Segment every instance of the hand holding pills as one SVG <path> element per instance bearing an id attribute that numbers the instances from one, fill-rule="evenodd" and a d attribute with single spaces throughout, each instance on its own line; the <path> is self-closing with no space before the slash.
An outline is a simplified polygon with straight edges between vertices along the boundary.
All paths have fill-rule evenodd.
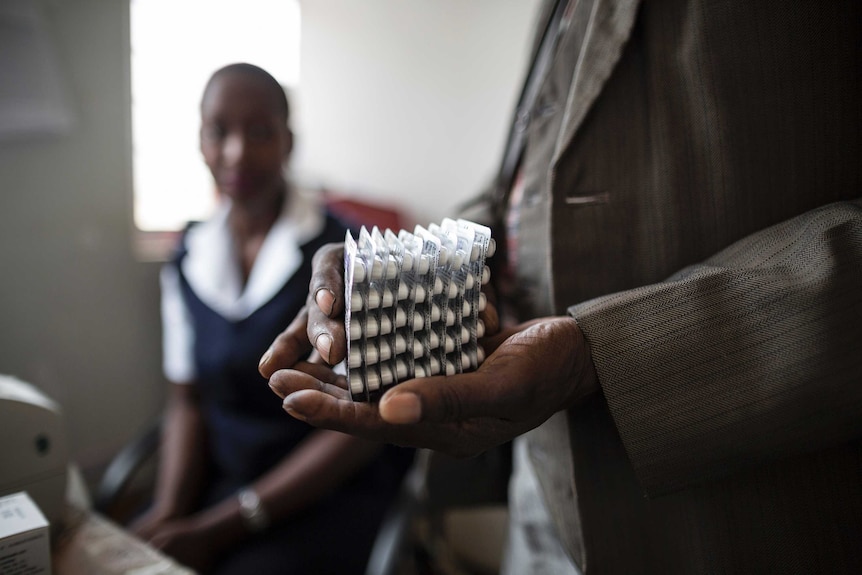
<path id="1" fill-rule="evenodd" d="M 315 426 L 339 431 L 376 441 L 434 449 L 459 457 L 474 455 L 511 439 L 539 425 L 556 412 L 575 404 L 598 389 L 596 373 L 587 346 L 575 321 L 567 316 L 539 319 L 484 339 L 482 343 L 489 355 L 476 371 L 448 376 L 441 375 L 404 381 L 386 391 L 377 403 L 352 400 L 345 376 L 336 374 L 326 366 L 304 363 L 274 372 L 269 386 L 284 400 L 283 405 L 288 413 Z"/>
<path id="2" fill-rule="evenodd" d="M 344 253 L 345 317 L 348 380 L 351 397 L 357 401 L 376 401 L 385 390 L 403 380 L 440 374 L 451 375 L 476 369 L 486 357 L 478 339 L 484 336 L 485 326 L 479 315 L 486 308 L 487 300 L 481 289 L 490 280 L 490 272 L 484 261 L 495 252 L 495 243 L 488 228 L 466 220 L 444 219 L 441 225 L 416 226 L 414 233 L 402 230 L 397 234 L 388 229 L 382 232 L 376 227 L 369 232 L 364 226 L 356 239 L 347 233 Z"/>
<path id="3" fill-rule="evenodd" d="M 570 407 L 598 389 L 598 381 L 588 347 L 576 322 L 570 317 L 543 317 L 496 334 L 496 310 L 489 303 L 484 312 L 487 335 L 478 342 L 487 357 L 474 372 L 409 379 L 387 389 L 380 389 L 378 402 L 357 401 L 352 396 L 347 376 L 334 373 L 330 367 L 298 361 L 314 347 L 331 364 L 347 358 L 348 335 L 345 329 L 345 285 L 342 277 L 345 253 L 343 247 L 331 244 L 317 253 L 308 304 L 302 314 L 277 338 L 261 362 L 261 373 L 270 379 L 270 388 L 283 399 L 286 412 L 315 426 L 349 433 L 368 439 L 439 450 L 457 456 L 471 456 L 536 427 L 557 411 Z M 365 361 L 389 358 L 414 350 L 406 341 L 377 346 Z M 355 365 L 363 361 L 351 345 Z M 452 346 L 445 340 L 436 343 L 445 350 Z M 392 288 L 391 300 L 398 301 L 398 292 Z"/>

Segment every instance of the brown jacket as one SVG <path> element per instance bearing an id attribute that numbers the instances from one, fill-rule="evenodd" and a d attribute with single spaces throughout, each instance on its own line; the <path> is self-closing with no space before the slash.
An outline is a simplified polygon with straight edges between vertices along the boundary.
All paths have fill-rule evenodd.
<path id="1" fill-rule="evenodd" d="M 860 3 L 772 0 L 743 3 L 684 0 L 572 0 L 574 13 L 530 117 L 522 168 L 524 191 L 518 222 L 518 307 L 523 317 L 570 313 L 578 320 L 591 346 L 604 394 L 553 418 L 529 434 L 531 456 L 563 544 L 585 573 L 862 573 L 862 200 L 862 76 Z"/>

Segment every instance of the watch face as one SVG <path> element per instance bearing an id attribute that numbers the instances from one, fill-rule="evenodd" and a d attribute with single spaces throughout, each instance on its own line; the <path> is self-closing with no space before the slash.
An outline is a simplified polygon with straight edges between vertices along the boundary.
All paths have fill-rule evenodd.
<path id="1" fill-rule="evenodd" d="M 240 512 L 246 526 L 250 531 L 255 532 L 261 531 L 267 528 L 269 524 L 269 519 L 262 505 L 259 497 L 253 489 L 246 488 L 239 491 L 237 495 L 239 504 Z"/>

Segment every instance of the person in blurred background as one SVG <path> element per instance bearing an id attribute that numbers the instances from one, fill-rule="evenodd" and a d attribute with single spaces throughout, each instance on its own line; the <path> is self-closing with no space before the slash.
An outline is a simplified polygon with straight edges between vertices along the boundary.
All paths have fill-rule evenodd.
<path id="1" fill-rule="evenodd" d="M 201 100 L 200 148 L 221 199 L 217 213 L 208 221 L 187 227 L 173 261 L 164 267 L 161 278 L 165 373 L 171 384 L 163 428 L 158 480 L 153 506 L 133 524 L 134 532 L 180 562 L 204 572 L 264 575 L 268 573 L 360 573 L 364 569 L 378 525 L 411 460 L 413 452 L 313 427 L 283 415 L 280 402 L 269 392 L 257 370 L 258 359 L 287 321 L 293 318 L 306 301 L 313 253 L 325 243 L 342 241 L 347 228 L 312 197 L 291 187 L 284 171 L 293 147 L 287 98 L 281 85 L 264 69 L 240 62 L 217 70 L 208 81 Z"/>

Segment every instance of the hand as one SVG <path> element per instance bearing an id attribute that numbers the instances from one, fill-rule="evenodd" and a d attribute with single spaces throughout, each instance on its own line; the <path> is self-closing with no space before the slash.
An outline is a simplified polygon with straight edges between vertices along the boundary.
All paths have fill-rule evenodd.
<path id="1" fill-rule="evenodd" d="M 154 506 L 144 513 L 129 526 L 129 530 L 140 539 L 147 541 L 151 539 L 164 525 L 174 518 L 173 514 Z"/>
<path id="2" fill-rule="evenodd" d="M 276 371 L 270 379 L 270 386 L 284 400 L 283 405 L 288 413 L 315 426 L 337 430 L 373 440 L 438 450 L 457 456 L 471 456 L 509 440 L 539 425 L 556 412 L 570 407 L 598 389 L 598 381 L 588 347 L 576 322 L 569 317 L 552 317 L 534 321 L 482 341 L 483 346 L 491 353 L 477 371 L 453 376 L 438 376 L 402 382 L 386 392 L 377 405 L 351 401 L 344 376 L 336 376 L 328 367 L 304 363 L 296 364 L 297 369 Z"/>
<path id="3" fill-rule="evenodd" d="M 163 523 L 159 528 L 148 540 L 151 545 L 167 555 L 171 556 L 180 563 L 202 573 L 212 567 L 216 559 L 215 550 L 219 547 L 213 544 L 206 527 L 200 522 L 192 518 L 183 518 Z"/>
<path id="4" fill-rule="evenodd" d="M 276 369 L 293 367 L 313 349 L 328 365 L 335 365 L 345 358 L 347 346 L 344 328 L 344 315 L 343 244 L 327 244 L 317 251 L 312 261 L 313 271 L 307 302 L 298 315 L 276 339 L 260 360 L 259 371 L 266 378 L 270 378 Z M 492 294 L 489 294 L 487 308 L 479 315 L 485 325 L 485 333 L 490 336 L 499 332 L 499 319 Z"/>

